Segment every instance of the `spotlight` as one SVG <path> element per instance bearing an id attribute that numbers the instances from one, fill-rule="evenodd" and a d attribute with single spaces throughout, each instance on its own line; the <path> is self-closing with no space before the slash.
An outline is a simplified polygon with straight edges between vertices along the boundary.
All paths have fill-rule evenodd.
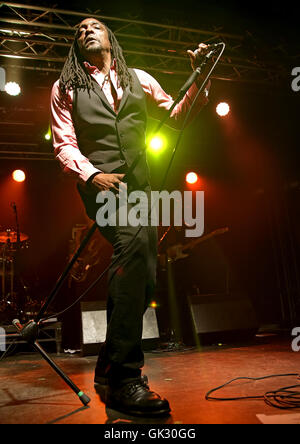
<path id="1" fill-rule="evenodd" d="M 189 184 L 195 184 L 198 180 L 199 179 L 197 174 L 193 172 L 189 172 L 188 174 L 187 172 L 186 178 L 186 182 Z"/>
<path id="2" fill-rule="evenodd" d="M 5 90 L 7 93 L 8 94 L 12 96 L 16 96 L 20 94 L 21 93 L 21 89 L 18 83 L 14 82 L 7 82 L 5 86 Z"/>
<path id="3" fill-rule="evenodd" d="M 149 306 L 152 308 L 158 308 L 158 305 L 156 301 L 152 301 Z"/>
<path id="4" fill-rule="evenodd" d="M 26 178 L 26 177 L 25 173 L 21 170 L 15 170 L 12 175 L 14 181 L 18 182 L 21 183 L 19 182 L 24 182 Z"/>
<path id="5" fill-rule="evenodd" d="M 159 135 L 157 135 L 151 139 L 149 143 L 149 147 L 151 151 L 157 153 L 161 151 L 164 147 L 165 146 L 165 142 L 163 137 Z"/>
<path id="6" fill-rule="evenodd" d="M 51 139 L 51 132 L 49 131 L 45 134 L 44 138 L 48 141 L 52 140 Z"/>
<path id="7" fill-rule="evenodd" d="M 228 104 L 226 102 L 222 102 L 218 104 L 216 108 L 216 111 L 219 116 L 222 117 L 226 116 L 230 112 L 230 108 Z"/>

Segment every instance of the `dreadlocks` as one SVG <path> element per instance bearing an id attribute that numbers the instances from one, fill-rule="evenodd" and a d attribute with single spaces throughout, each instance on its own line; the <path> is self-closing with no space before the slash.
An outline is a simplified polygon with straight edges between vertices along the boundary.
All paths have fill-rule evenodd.
<path id="1" fill-rule="evenodd" d="M 68 55 L 61 73 L 59 83 L 62 93 L 65 94 L 68 90 L 81 89 L 87 89 L 89 93 L 93 88 L 93 83 L 91 77 L 87 71 L 83 61 L 84 61 L 80 53 L 77 41 L 78 30 L 75 36 L 75 38 Z M 106 27 L 111 45 L 111 50 L 112 60 L 115 59 L 116 63 L 116 70 L 121 87 L 124 89 L 128 86 L 132 89 L 132 77 L 128 69 L 126 62 L 124 58 L 122 49 L 112 31 L 106 26 Z"/>

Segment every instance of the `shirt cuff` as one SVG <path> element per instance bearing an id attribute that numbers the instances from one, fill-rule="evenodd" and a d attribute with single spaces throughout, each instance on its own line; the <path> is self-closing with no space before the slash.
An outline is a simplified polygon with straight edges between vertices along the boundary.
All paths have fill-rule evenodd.
<path id="1" fill-rule="evenodd" d="M 91 165 L 91 166 L 86 167 L 80 172 L 79 177 L 82 182 L 86 183 L 91 180 L 92 180 L 94 176 L 100 173 L 102 173 L 103 172 L 99 170 Z"/>
<path id="2" fill-rule="evenodd" d="M 91 185 L 92 183 L 93 178 L 97 175 L 101 173 L 103 173 L 103 172 L 98 170 L 98 171 L 94 173 L 90 176 L 86 182 L 87 185 Z"/>

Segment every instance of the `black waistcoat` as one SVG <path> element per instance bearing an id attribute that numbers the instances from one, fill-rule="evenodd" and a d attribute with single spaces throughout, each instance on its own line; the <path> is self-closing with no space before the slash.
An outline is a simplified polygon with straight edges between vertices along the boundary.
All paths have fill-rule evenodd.
<path id="1" fill-rule="evenodd" d="M 72 116 L 78 144 L 80 150 L 95 167 L 106 173 L 110 173 L 121 169 L 124 171 L 131 166 L 138 153 L 142 150 L 143 154 L 132 174 L 140 186 L 149 181 L 149 175 L 146 157 L 145 135 L 147 123 L 146 100 L 145 94 L 134 70 L 130 69 L 133 80 L 133 87 L 131 92 L 128 86 L 125 90 L 117 113 L 113 110 L 100 86 L 94 81 L 94 90 L 89 93 L 85 90 L 75 90 L 74 95 Z"/>

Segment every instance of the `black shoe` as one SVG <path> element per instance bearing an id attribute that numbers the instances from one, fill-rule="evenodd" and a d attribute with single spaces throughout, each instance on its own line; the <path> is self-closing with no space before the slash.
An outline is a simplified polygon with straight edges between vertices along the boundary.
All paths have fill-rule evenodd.
<path id="1" fill-rule="evenodd" d="M 95 370 L 95 374 L 94 381 L 95 385 L 108 385 L 109 383 L 108 375 L 107 375 L 106 371 L 106 367 L 102 366 L 98 366 Z M 146 375 L 142 375 L 141 378 L 143 382 L 148 383 L 148 379 Z M 133 378 L 136 379 L 137 377 Z"/>
<path id="2" fill-rule="evenodd" d="M 168 415 L 171 410 L 168 401 L 162 398 L 157 394 L 151 391 L 150 390 L 146 382 L 139 378 L 126 383 L 118 387 L 110 387 L 106 403 L 107 407 L 134 416 L 159 416 Z"/>
<path id="3" fill-rule="evenodd" d="M 98 374 L 96 371 L 94 379 L 94 383 L 95 385 L 99 385 L 108 386 L 109 382 L 109 381 L 108 377 L 104 375 L 104 373 L 102 374 L 98 372 Z M 148 378 L 146 375 L 142 375 L 141 378 L 142 382 L 148 383 Z"/>
<path id="4" fill-rule="evenodd" d="M 94 381 L 95 385 L 99 384 L 100 385 L 106 385 L 104 386 L 108 385 L 108 377 L 97 374 L 95 374 Z"/>

